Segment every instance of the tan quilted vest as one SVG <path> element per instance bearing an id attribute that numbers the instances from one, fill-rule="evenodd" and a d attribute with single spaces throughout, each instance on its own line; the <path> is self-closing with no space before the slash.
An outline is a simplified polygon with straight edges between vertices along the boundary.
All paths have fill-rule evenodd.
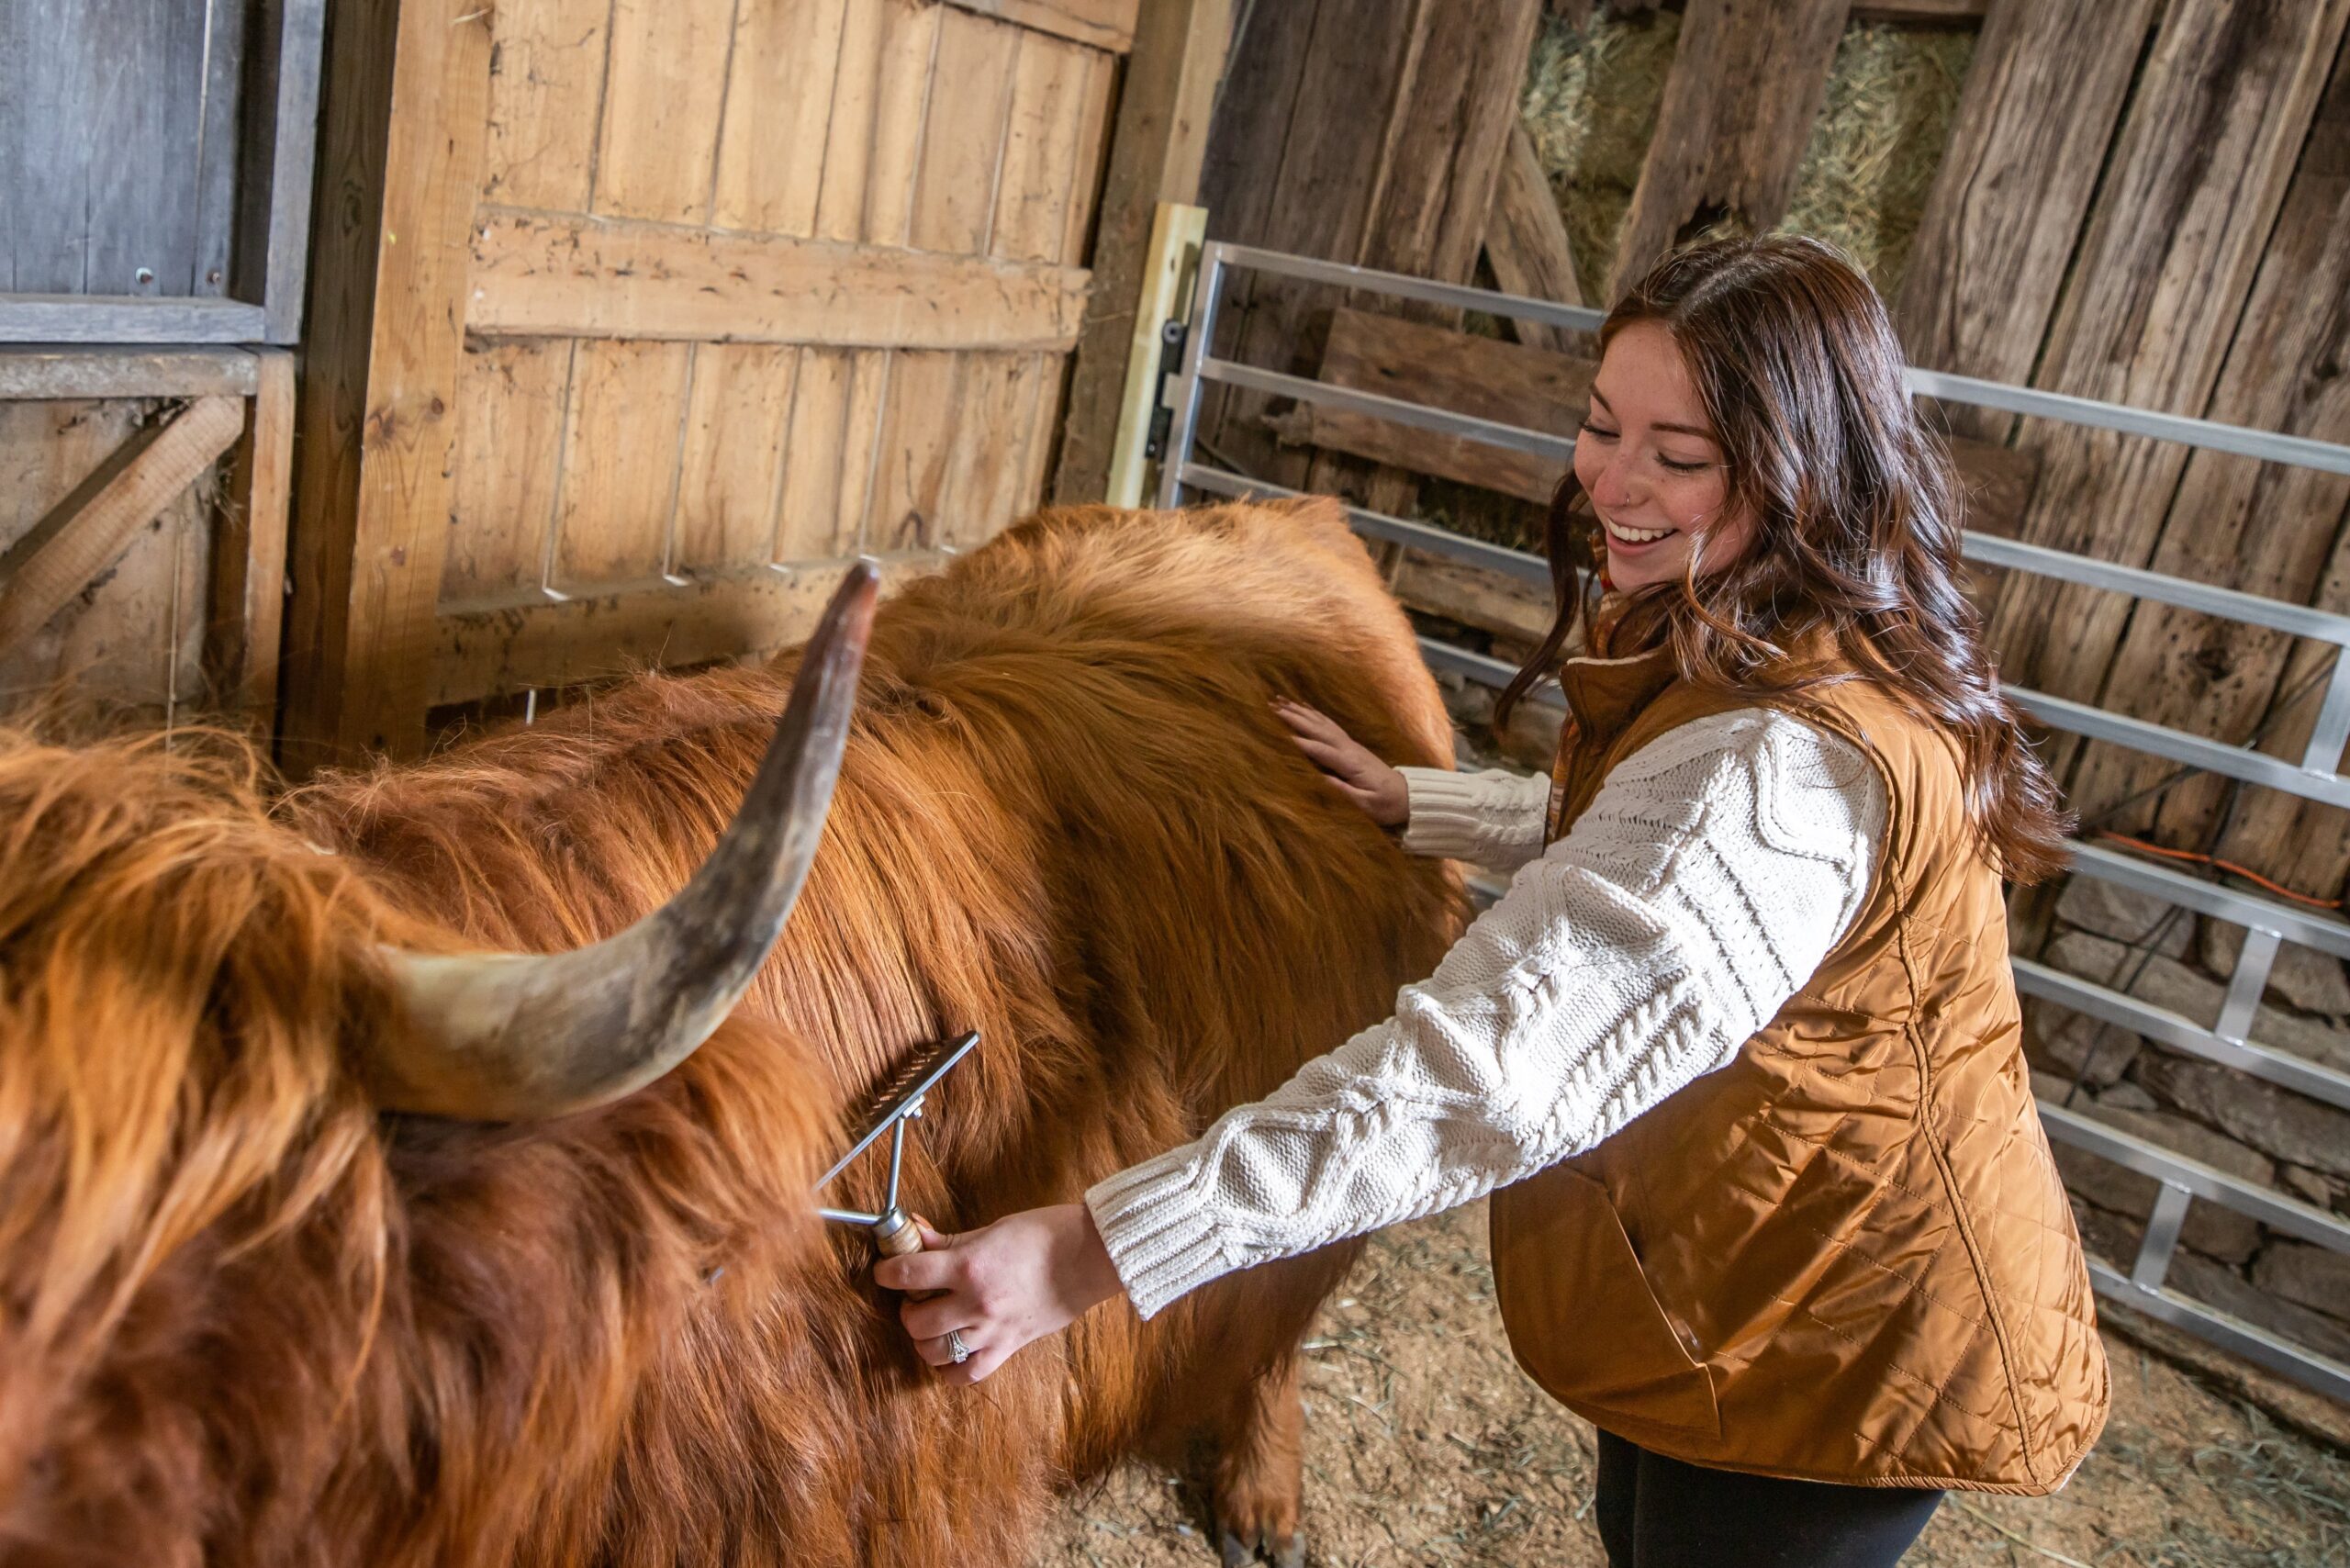
<path id="1" fill-rule="evenodd" d="M 1596 1148 L 1494 1195 L 1491 1232 L 1500 1305 L 1520 1365 L 1551 1394 L 1600 1427 L 1672 1458 L 1724 1468 L 1826 1482 L 2045 1494 L 2068 1478 L 2103 1428 L 2109 1389 L 2082 1250 L 2030 1092 L 2009 965 L 2001 886 L 1967 834 L 1956 753 L 1940 731 L 1864 681 L 1811 691 L 1800 711 L 1858 745 L 1881 773 L 1890 803 L 1883 852 L 1865 904 L 1813 979 L 1724 1068 L 1692 1083 Z M 1630 660 L 1569 662 L 1565 677 L 1573 719 L 1561 745 L 1551 834 L 1565 833 L 1617 764 L 1676 725 L 1756 702 L 1678 682 L 1667 652 Z"/>

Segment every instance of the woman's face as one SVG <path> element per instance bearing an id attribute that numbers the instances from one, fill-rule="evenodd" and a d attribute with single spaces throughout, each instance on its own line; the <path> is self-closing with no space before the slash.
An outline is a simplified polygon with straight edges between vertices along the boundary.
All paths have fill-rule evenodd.
<path id="1" fill-rule="evenodd" d="M 1751 509 L 1732 500 L 1724 456 L 1677 345 L 1662 325 L 1644 320 L 1623 328 L 1610 342 L 1595 377 L 1590 409 L 1575 445 L 1574 470 L 1606 531 L 1608 583 L 1619 592 L 1684 577 L 1694 550 L 1701 548 L 1699 577 L 1738 559 L 1756 531 Z"/>

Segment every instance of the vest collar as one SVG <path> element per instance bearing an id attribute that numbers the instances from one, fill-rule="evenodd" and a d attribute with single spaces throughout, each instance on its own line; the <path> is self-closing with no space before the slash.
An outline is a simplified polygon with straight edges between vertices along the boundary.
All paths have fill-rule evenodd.
<path id="1" fill-rule="evenodd" d="M 1581 741 L 1603 743 L 1624 729 L 1678 677 L 1678 668 L 1669 644 L 1638 655 L 1617 658 L 1578 657 L 1563 661 L 1559 678 Z"/>

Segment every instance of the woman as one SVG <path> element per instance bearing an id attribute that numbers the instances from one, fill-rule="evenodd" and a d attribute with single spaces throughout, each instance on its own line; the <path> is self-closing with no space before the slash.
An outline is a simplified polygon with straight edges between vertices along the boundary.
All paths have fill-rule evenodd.
<path id="1" fill-rule="evenodd" d="M 1868 283 L 1818 242 L 1779 237 L 1697 247 L 1662 261 L 1607 317 L 1589 412 L 1550 521 L 1559 622 L 1503 699 L 1514 702 L 1585 617 L 1589 654 L 1560 666 L 1571 713 L 1550 784 L 1387 767 L 1314 711 L 1281 709 L 1304 752 L 1411 851 L 1524 868 L 1393 1016 L 1307 1066 L 1268 1100 L 1228 1112 L 1199 1141 L 1101 1182 L 1079 1204 L 1023 1213 L 876 1269 L 881 1283 L 912 1293 L 901 1314 L 925 1361 L 967 1382 L 1121 1290 L 1145 1316 L 1222 1273 L 1496 1192 L 1492 1210 L 1496 1292 L 1516 1355 L 1534 1381 L 1601 1429 L 1597 1522 L 1617 1568 L 1705 1563 L 1883 1564 L 1897 1560 L 1949 1487 L 2043 1494 L 2065 1481 L 2102 1428 L 2109 1386 L 2078 1238 L 2031 1099 L 2008 963 L 2000 877 L 2031 882 L 2060 868 L 2066 822 L 1981 648 L 1978 619 L 1957 591 L 1959 517 L 1945 458 L 1912 413 L 1891 323 Z M 1586 498 L 1605 539 L 1604 598 L 1590 607 L 1572 563 L 1570 507 Z"/>

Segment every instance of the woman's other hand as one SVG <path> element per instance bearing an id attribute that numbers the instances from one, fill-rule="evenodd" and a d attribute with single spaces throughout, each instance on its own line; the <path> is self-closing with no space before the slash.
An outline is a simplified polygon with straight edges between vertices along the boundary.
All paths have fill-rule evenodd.
<path id="1" fill-rule="evenodd" d="M 1061 1329 L 1087 1310 L 1124 1289 L 1087 1207 L 1080 1202 L 1020 1212 L 977 1230 L 946 1237 L 923 1226 L 923 1251 L 877 1261 L 873 1277 L 884 1287 L 907 1293 L 900 1316 L 921 1357 L 951 1382 L 973 1383 L 982 1381 L 1027 1343 Z M 968 1356 L 958 1363 L 953 1334 Z"/>
<path id="2" fill-rule="evenodd" d="M 1286 699 L 1274 699 L 1273 709 L 1304 753 L 1337 789 L 1384 829 L 1404 827 L 1409 817 L 1408 791 L 1403 775 L 1350 737 L 1338 724 L 1315 709 Z"/>

